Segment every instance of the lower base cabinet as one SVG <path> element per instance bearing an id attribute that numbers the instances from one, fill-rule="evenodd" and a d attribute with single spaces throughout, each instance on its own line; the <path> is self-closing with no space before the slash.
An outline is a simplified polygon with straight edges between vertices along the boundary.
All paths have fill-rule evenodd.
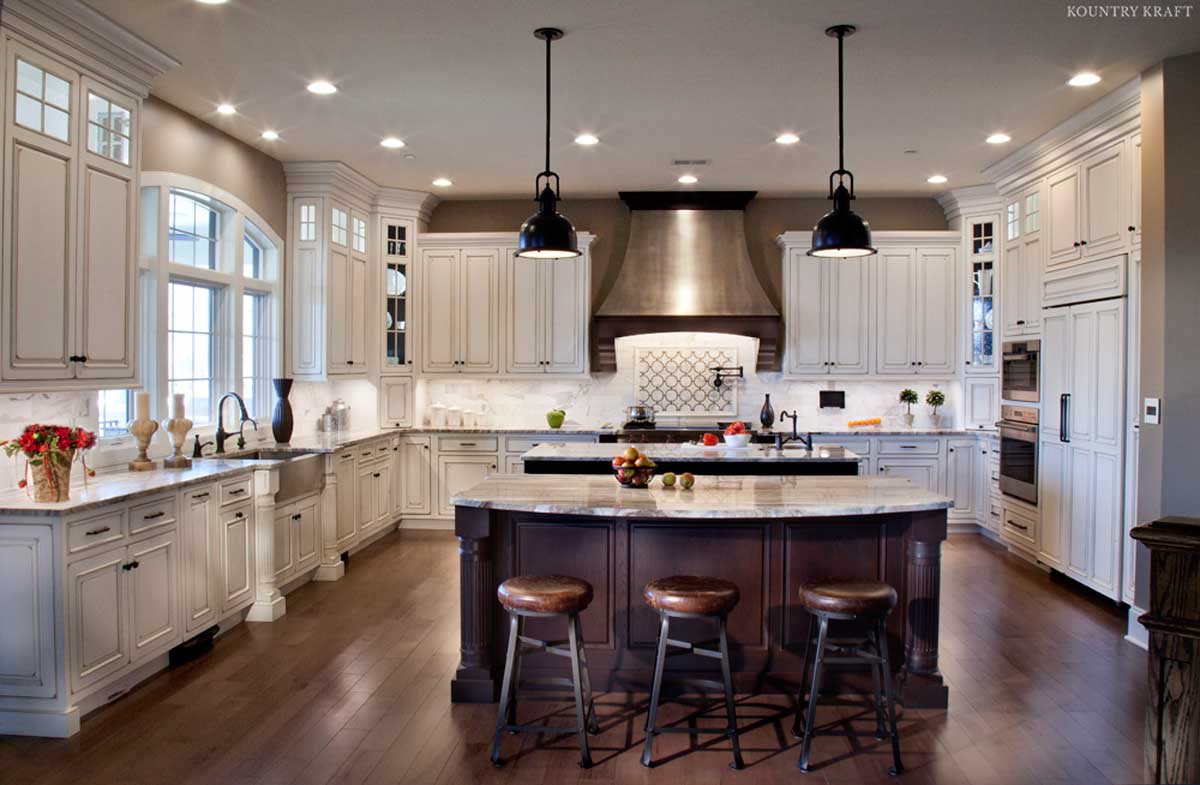
<path id="1" fill-rule="evenodd" d="M 212 582 L 214 556 L 218 553 L 214 539 L 217 523 L 218 500 L 216 485 L 196 487 L 184 493 L 180 526 L 182 549 L 182 575 L 185 613 L 184 632 L 187 637 L 200 632 L 218 621 L 218 608 L 215 588 Z"/>
<path id="2" fill-rule="evenodd" d="M 940 460 L 936 458 L 899 458 L 880 456 L 877 461 L 878 474 L 882 476 L 903 478 L 909 480 L 915 484 L 936 493 L 941 493 L 941 469 Z"/>
<path id="3" fill-rule="evenodd" d="M 222 579 L 218 583 L 221 597 L 220 604 L 222 618 L 251 604 L 254 599 L 255 553 L 255 543 L 253 519 L 254 511 L 253 505 L 248 502 L 223 510 L 220 516 L 220 535 L 219 544 L 221 555 L 217 566 Z"/>
<path id="4" fill-rule="evenodd" d="M 975 520 L 977 509 L 977 491 L 980 484 L 978 470 L 981 456 L 977 441 L 972 439 L 950 439 L 947 444 L 945 493 L 953 500 L 954 505 L 948 514 L 949 519 L 960 521 Z"/>
<path id="5" fill-rule="evenodd" d="M 402 513 L 406 516 L 429 516 L 432 512 L 432 473 L 431 436 L 405 436 L 400 438 L 399 444 L 403 476 L 402 487 L 403 497 L 401 505 Z"/>
<path id="6" fill-rule="evenodd" d="M 439 512 L 444 517 L 454 518 L 454 507 L 449 501 L 454 495 L 479 483 L 489 475 L 497 471 L 497 458 L 495 454 L 441 454 L 438 458 L 438 475 L 440 479 L 439 504 Z"/>
<path id="7" fill-rule="evenodd" d="M 272 561 L 275 582 L 278 586 L 318 565 L 320 554 L 320 523 L 321 493 L 316 493 L 275 509 L 273 532 L 273 543 L 274 547 Z"/>

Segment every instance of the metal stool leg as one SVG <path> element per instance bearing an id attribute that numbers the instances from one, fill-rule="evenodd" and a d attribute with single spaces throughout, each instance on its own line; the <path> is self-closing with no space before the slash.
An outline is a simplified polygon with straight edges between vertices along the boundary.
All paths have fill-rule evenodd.
<path id="1" fill-rule="evenodd" d="M 581 671 L 585 701 L 587 705 L 588 719 L 588 733 L 599 734 L 598 718 L 596 714 L 590 679 L 590 670 L 586 653 L 586 646 L 583 635 L 580 619 L 576 615 L 575 620 L 575 628 L 579 643 L 579 655 L 581 663 Z"/>
<path id="2" fill-rule="evenodd" d="M 664 614 L 660 614 L 661 623 L 649 706 L 643 754 L 641 760 L 643 766 L 650 767 L 652 758 L 652 745 L 653 737 L 657 732 L 656 717 L 662 684 L 667 642 L 669 631 L 669 617 Z"/>
<path id="3" fill-rule="evenodd" d="M 892 689 L 890 666 L 888 659 L 886 627 L 885 618 L 879 618 L 877 625 L 876 639 L 879 645 L 879 653 L 882 659 L 881 667 L 884 684 L 884 690 L 887 703 L 887 713 L 890 726 L 890 730 L 893 759 L 893 764 L 888 773 L 894 776 L 901 774 L 904 770 L 900 754 L 898 728 L 896 723 L 894 703 L 894 695 Z"/>
<path id="4" fill-rule="evenodd" d="M 719 632 L 720 660 L 721 664 L 728 725 L 726 731 L 732 743 L 733 760 L 730 765 L 734 770 L 742 769 L 744 765 L 740 749 L 736 717 L 734 696 L 726 630 L 726 615 L 722 614 L 719 618 Z"/>
<path id="5" fill-rule="evenodd" d="M 887 738 L 883 699 L 881 685 L 881 677 L 882 663 L 875 663 L 871 667 L 874 689 L 874 703 L 876 718 L 876 730 L 875 739 L 881 741 Z M 868 641 L 872 644 L 875 654 L 882 657 L 882 648 L 877 630 L 868 630 Z"/>
<path id="6" fill-rule="evenodd" d="M 815 713 L 820 690 L 820 681 L 822 664 L 828 628 L 829 618 L 821 614 L 819 618 L 819 625 L 816 648 L 806 721 L 804 730 L 801 757 L 796 765 L 803 771 L 809 771 L 808 761 L 810 752 L 812 735 L 815 724 Z"/>
<path id="7" fill-rule="evenodd" d="M 521 682 L 521 671 L 523 660 L 523 654 L 522 647 L 519 641 L 524 632 L 525 624 L 525 618 L 518 615 L 513 615 L 517 622 L 517 633 L 518 643 L 516 647 L 513 665 L 513 673 L 509 697 L 507 720 L 509 726 L 517 725 L 517 708 Z M 515 734 L 517 730 L 510 730 L 510 734 Z"/>
<path id="8" fill-rule="evenodd" d="M 797 707 L 792 729 L 793 738 L 801 738 L 802 732 L 802 715 L 807 693 L 806 689 L 808 674 L 808 667 L 811 661 L 811 654 L 813 643 L 813 626 L 814 618 L 813 614 L 808 614 L 808 623 L 801 675 L 801 682 L 796 701 Z"/>
<path id="9" fill-rule="evenodd" d="M 508 708 L 513 686 L 512 680 L 514 667 L 514 662 L 519 644 L 519 617 L 515 614 L 510 613 L 510 634 L 506 657 L 502 687 L 491 759 L 494 766 L 499 767 L 503 765 L 500 755 L 500 742 L 508 717 Z"/>
<path id="10" fill-rule="evenodd" d="M 579 764 L 581 768 L 590 768 L 592 764 L 588 742 L 588 731 L 586 715 L 588 711 L 585 705 L 582 688 L 583 678 L 581 673 L 580 654 L 580 642 L 578 632 L 577 614 L 569 614 L 568 619 L 568 633 L 571 658 L 572 678 L 576 711 L 576 717 L 581 757 Z"/>

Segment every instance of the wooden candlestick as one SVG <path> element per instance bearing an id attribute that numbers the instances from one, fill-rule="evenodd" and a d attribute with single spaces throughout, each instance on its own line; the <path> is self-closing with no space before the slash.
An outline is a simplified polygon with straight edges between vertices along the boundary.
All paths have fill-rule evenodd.
<path id="1" fill-rule="evenodd" d="M 172 416 L 162 424 L 164 429 L 169 435 L 174 449 L 173 455 L 163 460 L 163 468 L 180 469 L 186 469 L 192 467 L 192 460 L 183 454 L 187 436 L 193 425 L 192 421 L 186 419 L 184 411 L 184 394 L 174 393 L 171 412 Z"/>
<path id="2" fill-rule="evenodd" d="M 148 471 L 156 469 L 156 463 L 148 458 L 147 452 L 152 438 L 159 426 L 156 421 L 149 419 L 136 419 L 128 423 L 128 430 L 135 437 L 138 447 L 138 453 L 134 460 L 129 463 L 128 467 L 130 471 Z"/>

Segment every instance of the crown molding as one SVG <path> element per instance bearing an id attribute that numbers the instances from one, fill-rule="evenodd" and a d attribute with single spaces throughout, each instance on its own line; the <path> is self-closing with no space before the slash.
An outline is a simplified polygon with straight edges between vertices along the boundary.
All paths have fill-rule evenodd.
<path id="1" fill-rule="evenodd" d="M 380 186 L 369 178 L 341 161 L 301 161 L 283 163 L 288 195 L 313 195 L 330 196 L 343 200 L 363 212 L 384 211 L 407 214 L 417 218 L 420 222 L 427 223 L 440 199 L 434 194 L 415 190 Z"/>
<path id="2" fill-rule="evenodd" d="M 419 238 L 420 248 L 439 247 L 514 247 L 518 244 L 519 232 L 464 232 L 442 233 L 422 233 Z M 577 242 L 581 251 L 586 251 L 597 239 L 597 235 L 580 230 L 577 234 Z"/>
<path id="3" fill-rule="evenodd" d="M 152 82 L 167 71 L 179 66 L 179 61 L 79 0 L 0 0 L 0 27 L 44 48 L 56 55 L 132 94 L 144 99 L 149 95 Z"/>
<path id="4" fill-rule="evenodd" d="M 952 230 L 886 230 L 872 232 L 872 243 L 877 247 L 887 245 L 952 246 L 957 247 L 961 238 L 960 232 Z M 776 242 L 782 249 L 801 248 L 807 249 L 811 247 L 812 231 L 788 231 L 777 236 Z"/>
<path id="5" fill-rule="evenodd" d="M 948 223 L 965 215 L 1000 211 L 1003 205 L 1002 196 L 994 185 L 989 183 L 980 185 L 964 187 L 950 190 L 938 195 L 936 199 L 943 209 Z"/>
<path id="6" fill-rule="evenodd" d="M 1071 159 L 1075 159 L 1117 136 L 1134 131 L 1140 124 L 1140 77 L 1136 76 L 1083 110 L 1011 154 L 983 170 L 983 175 L 1003 193 L 1047 173 Z"/>
<path id="7" fill-rule="evenodd" d="M 434 210 L 441 200 L 438 196 L 431 193 L 407 189 L 384 187 L 379 187 L 375 196 L 373 204 L 377 211 L 410 214 L 415 214 L 420 224 L 428 224 Z"/>

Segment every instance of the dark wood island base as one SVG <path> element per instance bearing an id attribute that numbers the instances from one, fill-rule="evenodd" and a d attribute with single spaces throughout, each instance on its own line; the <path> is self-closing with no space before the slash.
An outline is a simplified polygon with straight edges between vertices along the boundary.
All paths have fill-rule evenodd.
<path id="1" fill-rule="evenodd" d="M 494 702 L 498 696 L 507 628 L 495 591 L 502 581 L 517 574 L 562 574 L 586 579 L 595 588 L 595 599 L 581 617 L 595 689 L 648 693 L 654 662 L 658 619 L 641 597 L 643 586 L 652 579 L 674 574 L 721 576 L 738 584 L 742 600 L 728 620 L 734 679 L 738 693 L 795 692 L 803 682 L 802 656 L 810 618 L 796 600 L 800 583 L 831 579 L 870 579 L 890 583 L 898 592 L 899 602 L 887 621 L 889 651 L 902 703 L 909 708 L 946 708 L 949 694 L 937 667 L 941 544 L 947 533 L 946 509 L 826 517 L 646 517 L 565 514 L 457 506 L 455 527 L 461 556 L 461 663 L 452 684 L 453 702 Z M 677 676 L 711 674 L 714 664 L 695 655 L 672 658 L 667 671 Z M 525 679 L 561 674 L 560 658 L 531 655 L 522 669 Z M 847 670 L 840 683 L 849 690 L 866 691 L 870 684 Z M 680 621 L 679 637 L 700 639 L 712 631 Z M 554 638 L 555 632 L 531 618 L 528 635 Z M 837 672 L 831 673 L 827 689 L 838 688 Z"/>

